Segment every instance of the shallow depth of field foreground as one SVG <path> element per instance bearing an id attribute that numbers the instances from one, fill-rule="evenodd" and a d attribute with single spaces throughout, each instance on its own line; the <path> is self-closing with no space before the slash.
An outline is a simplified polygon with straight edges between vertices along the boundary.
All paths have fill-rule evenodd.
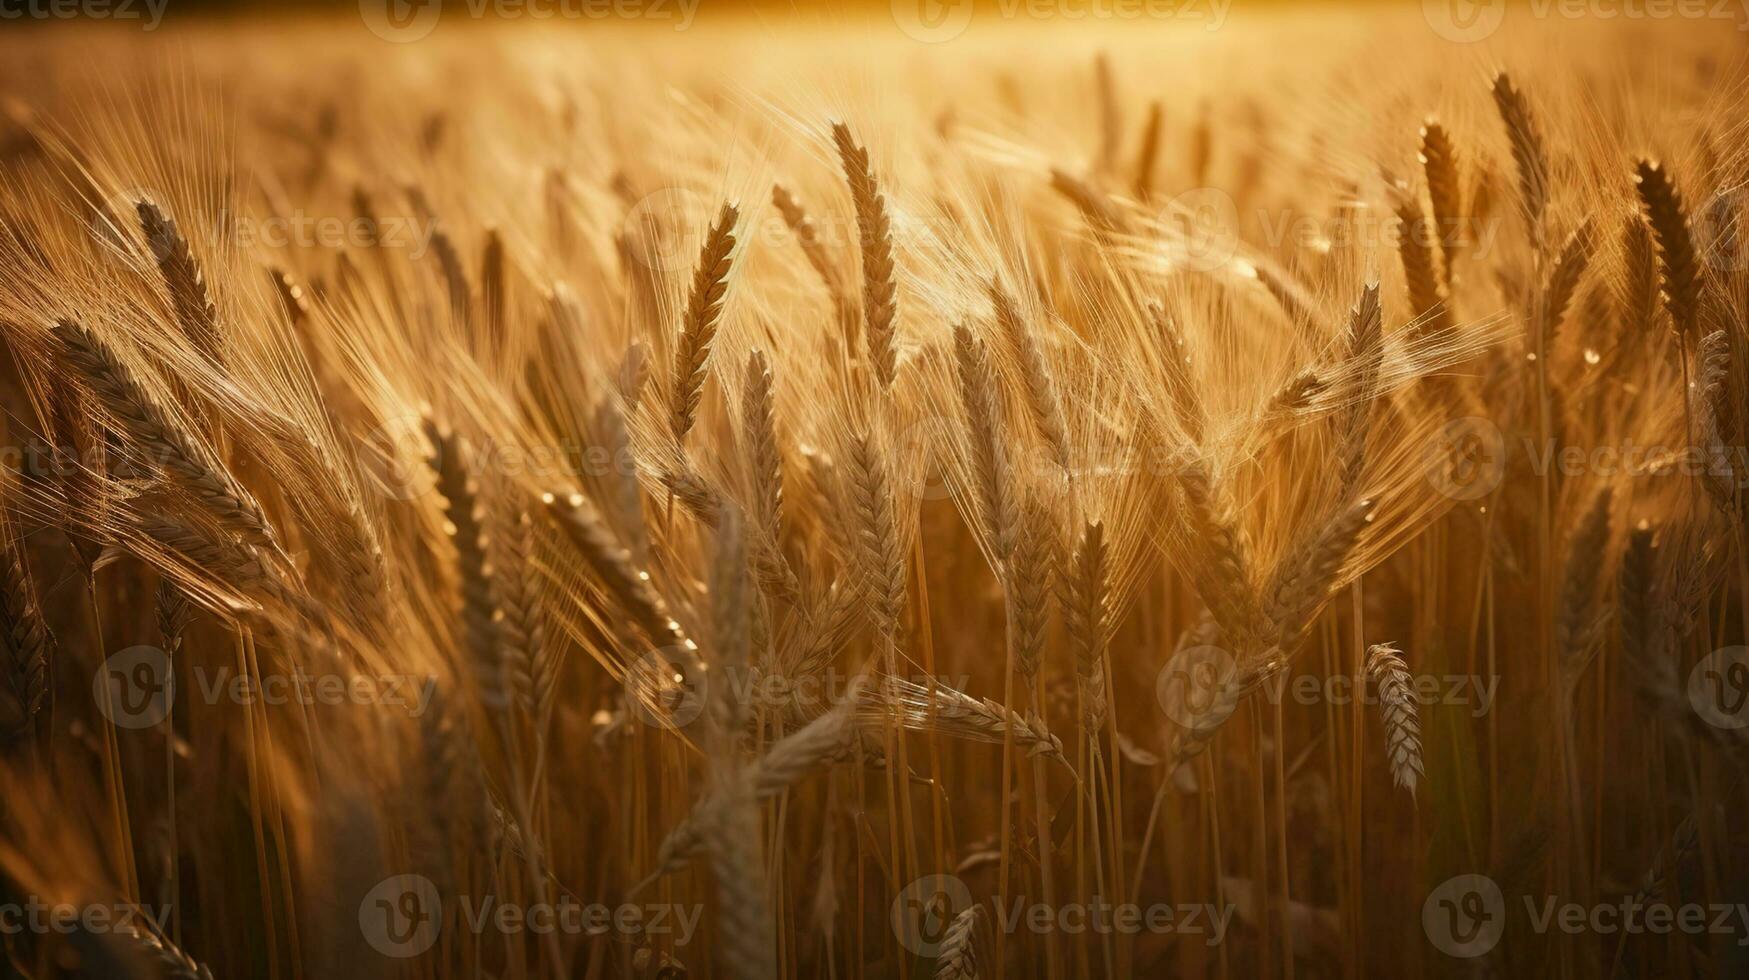
<path id="1" fill-rule="evenodd" d="M 983 15 L 947 38 L 895 7 L 840 18 L 727 16 L 693 26 L 444 22 L 413 40 L 347 6 L 312 21 L 33 25 L 0 41 L 0 969 L 21 978 L 523 978 L 1732 977 L 1749 971 L 1749 858 L 1742 841 L 1749 740 L 1749 193 L 1743 35 L 1711 18 L 1586 18 L 1526 6 L 1477 41 L 1415 4 L 1346 10 L 1238 3 L 1221 22 L 1062 23 Z"/>

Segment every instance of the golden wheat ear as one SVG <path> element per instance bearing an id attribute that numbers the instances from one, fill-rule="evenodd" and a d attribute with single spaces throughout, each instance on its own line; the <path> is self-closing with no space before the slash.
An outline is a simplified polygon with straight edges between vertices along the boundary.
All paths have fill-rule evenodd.
<path id="1" fill-rule="evenodd" d="M 863 330 L 868 346 L 868 356 L 881 387 L 890 390 L 896 374 L 895 322 L 896 316 L 896 276 L 891 226 L 886 200 L 875 177 L 867 150 L 855 140 L 845 123 L 835 122 L 832 126 L 832 135 L 850 191 L 858 228 L 862 270 L 863 312 Z"/>
<path id="2" fill-rule="evenodd" d="M 671 371 L 670 392 L 670 428 L 675 439 L 682 442 L 695 424 L 712 345 L 721 319 L 731 264 L 731 253 L 736 243 L 734 228 L 739 213 L 733 204 L 725 204 L 703 243 L 680 329 Z"/>
<path id="3" fill-rule="evenodd" d="M 1696 256 L 1688 217 L 1681 197 L 1663 165 L 1643 158 L 1636 166 L 1635 180 L 1638 193 L 1656 240 L 1663 299 L 1677 333 L 1688 343 L 1694 340 L 1701 293 L 1701 269 Z"/>

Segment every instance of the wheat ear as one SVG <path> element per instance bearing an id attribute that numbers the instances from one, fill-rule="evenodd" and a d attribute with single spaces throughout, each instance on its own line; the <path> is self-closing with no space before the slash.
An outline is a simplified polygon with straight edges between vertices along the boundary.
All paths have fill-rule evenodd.
<path id="1" fill-rule="evenodd" d="M 1379 694 L 1379 712 L 1386 733 L 1389 763 L 1395 785 L 1405 789 L 1414 797 L 1418 779 L 1424 773 L 1419 723 L 1410 674 L 1399 652 L 1390 644 L 1376 644 L 1369 649 L 1366 670 L 1377 686 Z"/>
<path id="2" fill-rule="evenodd" d="M 844 288 L 841 274 L 819 235 L 818 229 L 801 202 L 781 183 L 773 185 L 772 192 L 773 203 L 796 239 L 803 255 L 827 289 L 836 304 L 844 302 Z"/>
<path id="3" fill-rule="evenodd" d="M 1009 463 L 1002 404 L 985 347 L 963 323 L 955 327 L 955 352 L 960 398 L 967 425 L 979 509 L 977 515 L 990 539 L 998 562 L 1006 562 L 1012 551 L 1015 536 L 1018 532 L 1018 515 Z"/>
<path id="4" fill-rule="evenodd" d="M 1060 578 L 1067 634 L 1073 655 L 1084 715 L 1090 732 L 1103 728 L 1108 703 L 1103 666 L 1110 634 L 1111 604 L 1109 593 L 1109 557 L 1102 522 L 1087 522 L 1077 541 L 1068 567 Z"/>
<path id="5" fill-rule="evenodd" d="M 1464 224 L 1461 169 L 1456 149 L 1451 136 L 1439 122 L 1431 118 L 1421 127 L 1419 157 L 1428 187 L 1429 197 L 1440 249 L 1442 281 L 1447 293 L 1452 287 L 1454 267 L 1464 241 Z"/>
<path id="6" fill-rule="evenodd" d="M 896 317 L 896 276 L 891 226 L 886 202 L 873 172 L 867 150 L 856 142 L 846 124 L 833 123 L 833 137 L 850 190 L 858 228 L 862 270 L 863 320 L 869 358 L 882 388 L 891 388 L 896 373 L 895 321 Z"/>
<path id="7" fill-rule="evenodd" d="M 1398 251 L 1403 268 L 1412 311 L 1418 319 L 1417 332 L 1422 336 L 1443 334 L 1452 324 L 1435 270 L 1432 255 L 1425 240 L 1426 220 L 1416 199 L 1408 194 L 1402 194 L 1396 204 Z"/>
<path id="8" fill-rule="evenodd" d="M 1548 159 L 1542 137 L 1526 97 L 1513 83 L 1507 74 L 1503 72 L 1495 76 L 1490 92 L 1505 126 L 1518 175 L 1519 204 L 1540 248 L 1542 220 L 1546 207 L 1550 183 Z"/>
<path id="9" fill-rule="evenodd" d="M 255 499 L 147 394 L 128 368 L 105 342 L 84 326 L 70 319 L 62 319 L 53 330 L 70 364 L 108 409 L 127 434 L 198 498 L 215 520 L 257 545 L 277 552 L 278 540 Z"/>
<path id="10" fill-rule="evenodd" d="M 1036 684 L 1040 661 L 1045 649 L 1053 596 L 1052 585 L 1057 572 L 1056 543 L 1058 535 L 1049 510 L 1036 496 L 1031 496 L 1021 508 L 1021 521 L 1007 576 L 1013 628 L 1016 664 L 1022 676 L 1030 683 Z"/>
<path id="11" fill-rule="evenodd" d="M 1161 303 L 1151 302 L 1147 306 L 1147 313 L 1151 324 L 1159 336 L 1159 342 L 1164 354 L 1163 368 L 1164 382 L 1178 425 L 1191 443 L 1201 442 L 1207 423 L 1206 414 L 1190 365 L 1190 352 L 1182 332 Z"/>
<path id="12" fill-rule="evenodd" d="M 33 730 L 36 718 L 48 704 L 51 696 L 50 678 L 53 639 L 43 619 L 20 545 L 11 539 L 8 528 L 8 539 L 0 543 L 0 640 L 4 645 L 4 678 L 17 705 L 17 718 L 12 719 L 14 726 L 8 734 L 12 737 L 23 737 Z"/>
<path id="13" fill-rule="evenodd" d="M 1056 384 L 1041 348 L 1021 314 L 1016 300 L 993 278 L 988 286 L 998 325 L 1015 353 L 1021 370 L 1027 408 L 1054 462 L 1067 473 L 1071 472 L 1067 426 Z"/>
<path id="14" fill-rule="evenodd" d="M 171 299 L 176 322 L 197 350 L 215 364 L 224 364 L 222 342 L 216 309 L 190 245 L 172 220 L 153 202 L 143 199 L 137 202 L 137 210 L 141 225 Z"/>
<path id="15" fill-rule="evenodd" d="M 548 493 L 541 498 L 548 512 L 606 590 L 632 618 L 633 622 L 654 644 L 689 653 L 696 650 L 679 623 L 671 617 L 666 604 L 651 584 L 649 575 L 635 565 L 632 554 L 617 542 L 594 508 L 582 494 L 572 494 L 562 497 Z"/>
<path id="16" fill-rule="evenodd" d="M 1656 239 L 1663 298 L 1678 335 L 1686 339 L 1694 334 L 1701 293 L 1701 270 L 1696 258 L 1689 221 L 1681 198 L 1663 165 L 1643 158 L 1636 166 L 1636 182 L 1638 193 Z"/>
<path id="17" fill-rule="evenodd" d="M 889 645 L 897 643 L 905 601 L 905 556 L 897 527 L 893 494 L 882 453 L 869 433 L 861 433 L 850 439 L 848 472 L 849 494 L 856 519 L 854 533 L 863 574 L 870 584 L 870 597 L 875 613 L 875 625 Z"/>
<path id="18" fill-rule="evenodd" d="M 1650 336 L 1656 320 L 1660 299 L 1656 250 L 1652 232 L 1641 214 L 1634 212 L 1625 219 L 1622 235 L 1623 274 L 1618 278 L 1616 297 L 1624 327 L 1633 332 L 1633 341 Z"/>
<path id="19" fill-rule="evenodd" d="M 676 441 L 683 440 L 695 423 L 711 348 L 720 322 L 732 260 L 731 253 L 736 243 L 734 228 L 739 213 L 733 204 L 725 204 L 703 243 L 680 329 L 671 371 L 670 427 Z"/>
<path id="20" fill-rule="evenodd" d="M 1138 201 L 1147 202 L 1152 197 L 1154 177 L 1157 161 L 1163 123 L 1163 107 L 1157 100 L 1150 103 L 1148 115 L 1144 126 L 1133 185 L 1133 193 Z"/>
<path id="21" fill-rule="evenodd" d="M 1588 218 L 1574 230 L 1565 243 L 1543 291 L 1544 302 L 1543 321 L 1545 333 L 1543 348 L 1545 352 L 1551 349 L 1567 310 L 1589 265 L 1595 245 L 1594 225 Z"/>
<path id="22" fill-rule="evenodd" d="M 749 353 L 745 374 L 741 407 L 743 446 L 751 477 L 753 506 L 754 567 L 762 587 L 769 593 L 793 602 L 799 598 L 799 583 L 780 547 L 784 501 L 782 458 L 776 432 L 772 374 L 765 353 L 756 349 Z"/>
<path id="23" fill-rule="evenodd" d="M 976 951 L 976 932 L 982 909 L 981 905 L 973 904 L 956 915 L 943 936 L 937 956 L 934 980 L 977 980 L 979 975 Z"/>
<path id="24" fill-rule="evenodd" d="M 459 612 L 467 663 L 475 676 L 482 704 L 500 711 L 508 705 L 502 647 L 496 621 L 495 570 L 489 559 L 489 544 L 477 481 L 470 475 L 466 444 L 459 435 L 429 417 L 424 422 L 425 434 L 434 452 L 428 461 L 437 478 L 437 490 L 443 501 L 446 529 L 455 548 L 461 600 Z"/>

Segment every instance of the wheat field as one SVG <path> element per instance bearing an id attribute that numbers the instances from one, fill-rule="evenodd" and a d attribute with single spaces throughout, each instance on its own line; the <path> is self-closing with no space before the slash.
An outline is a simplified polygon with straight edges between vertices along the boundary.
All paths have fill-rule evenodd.
<path id="1" fill-rule="evenodd" d="M 1742 35 L 1716 19 L 1512 15 L 1482 40 L 1444 37 L 1421 5 L 1237 5 L 1218 23 L 1043 24 L 989 17 L 947 40 L 876 11 L 701 17 L 697 25 L 443 23 L 426 38 L 386 38 L 351 11 L 269 20 L 34 25 L 0 40 L 0 301 L 6 466 L 0 476 L 0 977 L 352 978 L 1728 977 L 1749 970 L 1749 855 L 1742 847 L 1749 613 L 1749 156 Z"/>

